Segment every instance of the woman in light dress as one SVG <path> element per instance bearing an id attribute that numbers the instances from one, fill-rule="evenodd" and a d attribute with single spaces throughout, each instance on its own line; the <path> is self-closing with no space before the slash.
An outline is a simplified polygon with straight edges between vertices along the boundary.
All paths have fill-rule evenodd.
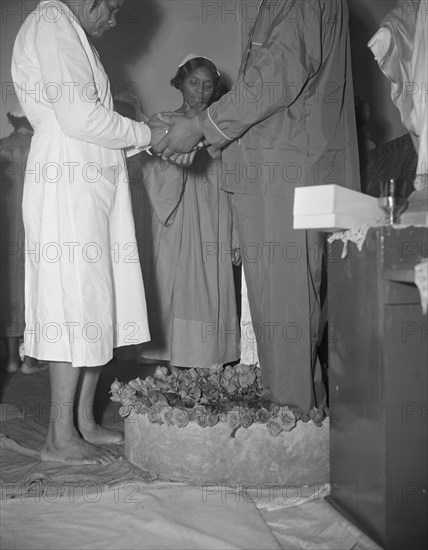
<path id="1" fill-rule="evenodd" d="M 147 293 L 151 342 L 143 345 L 142 358 L 147 361 L 164 361 L 179 367 L 204 367 L 232 362 L 239 358 L 239 334 L 232 262 L 236 253 L 232 237 L 233 226 L 229 195 L 220 189 L 222 173 L 221 161 L 212 159 L 204 148 L 198 151 L 191 166 L 187 168 L 172 165 L 158 158 L 142 154 L 143 180 L 150 202 L 153 233 L 145 238 L 144 271 Z M 182 94 L 182 105 L 175 113 L 191 117 L 228 91 L 215 65 L 205 57 L 190 55 L 180 65 L 171 83 Z"/>

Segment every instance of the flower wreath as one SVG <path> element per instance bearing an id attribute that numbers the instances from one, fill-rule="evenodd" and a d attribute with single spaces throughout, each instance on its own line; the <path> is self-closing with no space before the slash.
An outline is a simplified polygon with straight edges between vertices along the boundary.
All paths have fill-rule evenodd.
<path id="1" fill-rule="evenodd" d="M 277 436 L 282 432 L 292 431 L 299 419 L 305 422 L 312 420 L 315 425 L 321 426 L 326 413 L 313 408 L 308 414 L 295 405 L 282 406 L 271 402 L 262 395 L 262 384 L 260 370 L 256 365 L 239 364 L 234 366 L 182 369 L 184 368 L 157 366 L 153 377 L 138 378 L 126 384 L 115 380 L 110 387 L 111 400 L 122 404 L 118 412 L 123 418 L 132 413 L 147 414 L 151 423 L 171 425 L 183 428 L 190 422 L 195 422 L 203 428 L 215 426 L 219 422 L 226 422 L 232 431 L 233 438 L 240 427 L 247 428 L 254 423 L 266 424 L 269 432 L 272 436 Z"/>

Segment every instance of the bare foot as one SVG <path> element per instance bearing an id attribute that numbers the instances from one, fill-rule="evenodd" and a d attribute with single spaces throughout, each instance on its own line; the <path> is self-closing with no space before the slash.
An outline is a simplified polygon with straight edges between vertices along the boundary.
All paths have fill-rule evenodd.
<path id="1" fill-rule="evenodd" d="M 84 440 L 95 445 L 106 445 L 113 444 L 120 445 L 124 443 L 124 437 L 122 432 L 105 428 L 95 423 L 90 424 L 86 424 L 84 428 L 79 427 L 80 432 Z"/>
<path id="2" fill-rule="evenodd" d="M 25 356 L 24 360 L 21 367 L 21 372 L 25 374 L 31 374 L 45 370 L 48 368 L 48 363 L 40 361 L 34 358 L 27 356 Z"/>
<path id="3" fill-rule="evenodd" d="M 59 462 L 70 465 L 97 464 L 107 465 L 119 459 L 120 458 L 107 450 L 101 449 L 77 436 L 73 436 L 64 444 L 59 444 L 55 445 L 51 442 L 47 441 L 42 449 L 40 454 L 42 461 Z"/>
<path id="4" fill-rule="evenodd" d="M 17 371 L 20 365 L 20 362 L 14 361 L 8 361 L 6 367 L 6 371 L 9 373 L 13 373 Z"/>

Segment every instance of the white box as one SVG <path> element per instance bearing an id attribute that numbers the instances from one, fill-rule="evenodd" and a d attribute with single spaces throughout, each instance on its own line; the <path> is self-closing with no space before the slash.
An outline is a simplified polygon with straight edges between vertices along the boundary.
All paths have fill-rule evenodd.
<path id="1" fill-rule="evenodd" d="M 318 229 L 324 231 L 336 231 L 357 228 L 366 223 L 370 225 L 378 225 L 384 222 L 385 214 L 378 205 L 377 198 L 333 184 L 329 185 L 302 187 L 296 188 L 294 200 L 294 229 Z"/>

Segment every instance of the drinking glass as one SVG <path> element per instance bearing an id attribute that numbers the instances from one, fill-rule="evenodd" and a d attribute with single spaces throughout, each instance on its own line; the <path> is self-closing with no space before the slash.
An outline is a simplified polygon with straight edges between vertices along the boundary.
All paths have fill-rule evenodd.
<path id="1" fill-rule="evenodd" d="M 397 180 L 391 178 L 380 182 L 380 194 L 378 201 L 379 206 L 387 213 L 386 222 L 391 225 L 400 223 L 400 217 L 407 207 L 407 200 L 401 191 L 402 186 L 398 184 Z"/>

